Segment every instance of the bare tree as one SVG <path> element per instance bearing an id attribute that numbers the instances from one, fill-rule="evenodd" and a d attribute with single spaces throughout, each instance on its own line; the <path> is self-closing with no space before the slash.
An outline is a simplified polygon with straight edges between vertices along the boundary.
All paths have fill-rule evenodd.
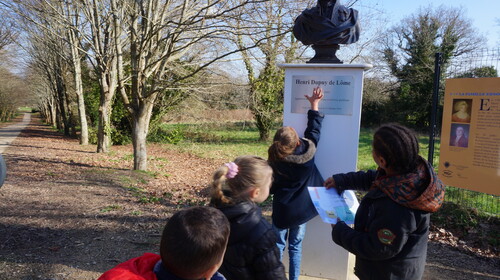
<path id="1" fill-rule="evenodd" d="M 64 1 L 61 7 L 64 18 L 64 22 L 66 26 L 66 34 L 70 49 L 71 56 L 70 60 L 73 66 L 75 92 L 77 97 L 78 113 L 81 132 L 80 133 L 80 144 L 85 145 L 89 144 L 88 128 L 86 112 L 84 98 L 82 80 L 82 68 L 81 63 L 82 59 L 81 42 L 82 25 L 79 11 L 80 9 L 79 4 L 73 1 Z"/>
<path id="2" fill-rule="evenodd" d="M 18 33 L 14 27 L 14 23 L 9 15 L 8 15 L 10 11 L 4 7 L 0 6 L 0 50 L 1 50 L 6 46 L 10 44 L 15 41 L 18 36 Z"/>
<path id="3" fill-rule="evenodd" d="M 7 121 L 14 117 L 18 107 L 22 104 L 23 100 L 25 97 L 25 88 L 22 79 L 16 76 L 11 73 L 6 69 L 0 67 L 0 121 Z"/>
<path id="4" fill-rule="evenodd" d="M 162 1 L 158 0 L 144 1 L 105 0 L 101 1 L 87 0 L 74 1 L 66 0 L 32 0 L 8 2 L 0 0 L 0 4 L 10 7 L 17 12 L 22 10 L 17 8 L 22 7 L 27 11 L 38 15 L 48 9 L 50 18 L 39 17 L 49 23 L 46 29 L 61 34 L 68 34 L 67 38 L 60 35 L 59 39 L 69 45 L 69 57 L 73 58 L 73 68 L 78 69 L 78 59 L 81 51 L 79 43 L 89 49 L 86 54 L 96 71 L 100 85 L 99 123 L 97 152 L 108 152 L 111 133 L 110 119 L 112 100 L 118 88 L 125 105 L 130 113 L 134 147 L 134 169 L 146 169 L 146 139 L 153 108 L 158 100 L 167 100 L 165 93 L 176 92 L 183 92 L 179 85 L 194 77 L 216 61 L 238 51 L 237 49 L 228 50 L 219 46 L 223 34 L 232 31 L 227 24 L 227 16 L 234 16 L 239 9 L 249 3 L 263 2 L 265 0 L 218 0 L 209 2 L 189 1 Z M 65 89 L 61 79 L 57 80 L 61 75 L 50 76 L 57 92 Z M 89 28 L 82 29 L 78 26 L 79 8 Z M 75 71 L 75 88 L 77 92 L 80 88 Z M 130 62 L 130 72 L 125 64 Z M 31 15 L 25 17 L 32 20 Z"/>
<path id="5" fill-rule="evenodd" d="M 244 1 L 218 0 L 210 2 L 185 1 L 162 1 L 158 0 L 129 2 L 125 1 L 111 0 L 111 6 L 114 12 L 114 30 L 128 30 L 127 49 L 130 53 L 130 64 L 131 74 L 129 78 L 124 76 L 121 45 L 117 45 L 119 85 L 121 95 L 124 103 L 130 113 L 134 151 L 134 169 L 147 170 L 147 157 L 146 140 L 153 109 L 160 96 L 173 90 L 183 91 L 179 84 L 196 75 L 221 58 L 237 52 L 237 47 L 230 50 L 222 46 L 221 39 L 225 34 L 231 31 L 227 23 L 228 17 L 237 14 L 240 8 L 254 1 Z M 115 41 L 119 40 L 118 31 L 115 35 Z"/>
<path id="6" fill-rule="evenodd" d="M 250 88 L 251 102 L 250 108 L 255 117 L 261 140 L 267 140 L 270 135 L 270 131 L 276 121 L 282 114 L 284 72 L 276 66 L 279 63 L 296 61 L 299 55 L 297 51 L 301 45 L 293 36 L 292 31 L 294 19 L 304 7 L 302 1 L 269 0 L 264 3 L 245 6 L 245 11 L 231 22 L 236 31 L 231 41 L 241 49 L 241 56 L 244 63 Z M 250 49 L 249 46 L 258 46 Z"/>
<path id="7" fill-rule="evenodd" d="M 94 0 L 81 0 L 83 12 L 89 24 L 89 31 L 83 38 L 84 42 L 88 44 L 90 49 L 89 54 L 89 58 L 97 73 L 100 86 L 99 119 L 97 138 L 97 152 L 108 152 L 111 144 L 111 122 L 110 118 L 111 114 L 112 102 L 118 86 L 118 80 L 117 75 L 118 67 L 117 62 L 118 58 L 116 52 L 117 44 L 121 44 L 121 41 L 116 41 L 116 38 L 121 38 L 123 34 L 117 34 L 118 30 L 114 29 L 113 20 L 113 14 L 111 10 L 111 0 L 96 1 Z"/>
<path id="8" fill-rule="evenodd" d="M 44 14 L 46 11 L 46 7 L 43 2 L 34 0 L 30 1 L 0 1 L 0 4 L 8 8 L 17 16 L 15 19 L 18 29 L 22 29 L 24 36 L 24 41 L 30 44 L 18 44 L 31 56 L 30 66 L 37 70 L 38 73 L 47 80 L 50 90 L 50 94 L 53 94 L 56 114 L 55 124 L 58 129 L 64 130 L 65 135 L 70 135 L 70 129 L 75 127 L 71 121 L 71 109 L 69 105 L 69 97 L 67 89 L 68 77 L 66 74 L 69 69 L 66 58 L 67 49 L 59 34 L 64 34 L 64 28 L 59 22 L 52 20 L 53 18 L 48 14 Z"/>
<path id="9" fill-rule="evenodd" d="M 61 41 L 58 38 L 50 37 L 54 33 L 50 32 L 47 33 L 42 30 L 32 29 L 29 34 L 30 38 L 30 46 L 26 49 L 32 58 L 31 65 L 47 82 L 48 87 L 51 91 L 47 91 L 52 97 L 44 100 L 51 100 L 53 97 L 56 112 L 55 124 L 58 129 L 63 129 L 65 134 L 69 136 L 72 127 L 71 120 L 71 109 L 69 105 L 69 98 L 67 89 L 68 77 L 66 73 L 69 68 L 69 66 L 55 50 L 61 51 L 64 48 L 60 45 Z"/>
<path id="10" fill-rule="evenodd" d="M 48 81 L 40 74 L 38 69 L 28 69 L 26 79 L 29 85 L 28 88 L 34 95 L 38 104 L 38 109 L 45 123 L 52 124 L 56 124 L 56 101 L 54 96 L 51 92 L 51 88 Z"/>
<path id="11" fill-rule="evenodd" d="M 12 1 L 0 1 L 0 4 L 7 8 L 12 12 L 17 14 L 19 18 L 17 20 L 20 26 L 25 28 L 31 39 L 36 37 L 40 34 L 46 34 L 43 36 L 50 36 L 53 46 L 57 45 L 57 48 L 53 50 L 53 54 L 59 55 L 72 66 L 73 79 L 74 85 L 70 88 L 73 88 L 77 98 L 79 121 L 81 130 L 80 137 L 80 143 L 85 145 L 88 144 L 88 128 L 83 93 L 81 74 L 81 62 L 82 58 L 80 33 L 83 26 L 80 22 L 80 15 L 78 11 L 79 5 L 77 1 L 65 0 L 30 0 L 26 1 L 14 0 Z M 44 45 L 49 48 L 49 43 Z M 40 32 L 32 32 L 33 29 Z M 41 46 L 39 41 L 37 46 Z M 67 88 L 70 87 L 63 85 Z"/>

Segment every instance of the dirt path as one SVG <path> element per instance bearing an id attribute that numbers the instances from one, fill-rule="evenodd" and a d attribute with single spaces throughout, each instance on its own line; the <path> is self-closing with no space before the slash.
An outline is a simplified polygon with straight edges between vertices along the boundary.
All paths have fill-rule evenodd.
<path id="1" fill-rule="evenodd" d="M 156 252 L 162 227 L 173 211 L 180 207 L 206 202 L 206 183 L 212 172 L 221 162 L 199 158 L 166 150 L 154 145 L 149 148 L 150 160 L 150 171 L 146 173 L 131 172 L 132 160 L 130 147 L 113 147 L 109 156 L 95 153 L 95 146 L 80 146 L 76 140 L 63 137 L 46 126 L 40 124 L 40 119 L 35 118 L 3 153 L 8 167 L 7 177 L 4 185 L 0 190 L 0 279 L 44 279 L 48 280 L 71 279 L 95 279 L 104 271 L 125 260 L 147 252 Z M 500 279 L 499 259 L 487 259 L 463 253 L 452 248 L 430 243 L 425 279 Z M 163 198 L 160 204 L 152 195 Z"/>
<path id="2" fill-rule="evenodd" d="M 169 213 L 148 205 L 139 205 L 130 193 L 119 185 L 119 179 L 131 177 L 130 171 L 117 168 L 101 168 L 79 161 L 79 159 L 89 159 L 94 147 L 80 147 L 76 141 L 63 139 L 46 127 L 37 124 L 28 126 L 3 154 L 7 162 L 8 170 L 6 181 L 0 192 L 0 279 L 95 279 L 103 271 L 118 262 L 141 251 L 149 251 L 155 248 L 159 228 Z"/>
<path id="3" fill-rule="evenodd" d="M 1 129 L 2 133 L 0 133 L 0 154 L 4 152 L 4 151 L 16 138 L 23 129 L 30 123 L 31 119 L 31 114 L 26 112 L 23 116 L 21 121 L 17 121 L 9 125 L 2 128 Z"/>

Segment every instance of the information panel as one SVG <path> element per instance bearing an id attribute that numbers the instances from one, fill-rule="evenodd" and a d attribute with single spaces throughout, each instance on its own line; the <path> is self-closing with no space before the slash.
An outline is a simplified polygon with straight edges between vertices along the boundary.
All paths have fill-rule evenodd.
<path id="1" fill-rule="evenodd" d="M 353 109 L 354 87 L 354 80 L 353 76 L 316 76 L 294 75 L 292 78 L 292 96 L 291 113 L 305 114 L 310 108 L 310 102 L 304 97 L 304 93 L 312 92 L 312 88 L 320 86 L 324 91 L 324 97 L 319 106 L 319 110 L 326 115 L 352 115 Z"/>
<path id="2" fill-rule="evenodd" d="M 315 163 L 323 178 L 327 178 L 337 173 L 356 171 L 356 166 L 359 138 L 364 71 L 373 67 L 368 64 L 333 64 L 308 63 L 304 64 L 285 64 L 279 66 L 285 68 L 284 107 L 283 125 L 293 127 L 302 137 L 307 125 L 307 111 L 311 106 L 303 95 L 311 95 L 314 87 L 321 86 L 325 92 L 325 96 L 319 104 L 319 111 L 326 115 L 322 123 L 321 135 L 315 158 Z M 354 256 L 333 242 L 331 238 L 331 227 L 318 216 L 308 221 L 302 249 L 302 257 L 301 274 L 322 279 L 349 280 L 358 279 L 353 275 Z M 288 268 L 288 250 L 284 251 L 283 262 Z"/>
<path id="3" fill-rule="evenodd" d="M 439 178 L 448 185 L 500 196 L 500 78 L 464 78 L 462 79 L 449 79 L 446 82 L 440 151 Z"/>

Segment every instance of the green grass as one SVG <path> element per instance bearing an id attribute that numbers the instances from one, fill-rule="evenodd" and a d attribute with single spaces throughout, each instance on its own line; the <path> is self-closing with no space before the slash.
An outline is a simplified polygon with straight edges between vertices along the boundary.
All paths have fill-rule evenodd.
<path id="1" fill-rule="evenodd" d="M 165 124 L 161 129 L 161 133 L 169 137 L 159 136 L 160 139 L 170 139 L 168 148 L 190 153 L 206 158 L 219 159 L 229 161 L 240 155 L 251 154 L 267 158 L 267 150 L 272 141 L 259 141 L 259 134 L 255 126 L 247 123 L 219 122 L 221 123 L 197 124 Z M 455 188 L 447 186 L 446 197 L 446 202 L 441 211 L 433 214 L 433 223 L 437 226 L 453 229 L 457 232 L 464 234 L 470 229 L 476 227 L 480 224 L 492 224 L 492 229 L 482 237 L 489 244 L 498 245 L 498 236 L 499 212 L 498 214 L 499 197 Z M 374 130 L 361 128 L 359 140 L 357 166 L 358 170 L 374 169 L 377 167 L 372 157 L 372 151 L 371 144 Z M 418 136 L 420 145 L 420 155 L 426 159 L 428 158 L 429 140 L 427 135 L 423 134 Z M 433 164 L 437 170 L 440 146 L 439 139 L 436 139 L 434 150 L 434 160 Z M 143 203 L 155 203 L 148 196 L 141 196 Z M 182 201 L 187 205 L 192 205 L 193 201 Z M 269 198 L 265 203 L 271 203 Z"/>
<path id="2" fill-rule="evenodd" d="M 376 169 L 376 165 L 372 157 L 372 150 L 371 146 L 373 134 L 374 131 L 370 129 L 361 129 L 360 132 L 358 151 L 358 159 L 357 164 L 358 170 Z M 429 140 L 428 135 L 424 135 L 420 134 L 422 135 L 418 135 L 419 146 L 420 150 L 420 154 L 423 158 L 428 159 L 429 144 Z M 433 160 L 437 171 L 437 162 L 439 158 L 439 153 L 440 143 L 437 138 L 435 141 Z"/>
<path id="3" fill-rule="evenodd" d="M 372 154 L 372 150 L 371 145 L 372 141 L 373 131 L 368 129 L 361 129 L 360 132 L 358 150 L 358 155 L 357 166 L 358 170 L 362 170 L 375 169 L 377 166 L 373 159 Z"/>
<path id="4" fill-rule="evenodd" d="M 24 113 L 33 111 L 32 110 L 32 108 L 30 107 L 19 107 L 18 110 L 19 113 Z"/>
<path id="5" fill-rule="evenodd" d="M 267 147 L 272 143 L 269 141 L 259 141 L 259 134 L 255 126 L 242 122 L 229 122 L 225 123 L 183 124 L 164 124 L 160 130 L 166 135 L 175 135 L 172 143 L 168 144 L 169 148 L 184 152 L 188 152 L 206 158 L 230 160 L 238 156 L 248 154 L 256 155 L 267 158 Z M 180 141 L 176 140 L 183 139 Z"/>
<path id="6" fill-rule="evenodd" d="M 205 158 L 220 159 L 227 161 L 231 160 L 238 156 L 248 154 L 256 155 L 267 158 L 267 150 L 272 141 L 258 141 L 259 135 L 257 128 L 252 123 L 234 122 L 220 122 L 218 123 L 188 124 L 166 124 L 160 129 L 164 133 L 168 133 L 171 131 L 177 131 L 177 137 L 182 140 L 172 144 L 167 144 L 169 149 L 174 149 L 183 152 L 191 153 Z M 484 195 L 480 193 L 471 192 L 449 187 L 446 195 L 450 200 L 459 193 L 459 199 L 451 200 L 464 205 L 477 209 L 481 212 L 488 213 L 492 213 L 498 216 L 498 197 L 483 199 L 477 197 Z M 359 142 L 357 166 L 358 170 L 376 169 L 376 165 L 372 157 L 371 146 L 373 130 L 369 129 L 361 129 L 360 133 Z M 419 134 L 420 152 L 421 156 L 427 159 L 428 155 L 429 143 L 428 135 Z M 436 139 L 434 153 L 434 165 L 437 173 L 440 144 L 439 139 Z"/>
<path id="7" fill-rule="evenodd" d="M 474 191 L 470 191 L 462 189 L 448 186 L 446 190 L 446 200 L 452 202 L 463 205 L 470 209 L 474 209 L 476 211 L 481 215 L 488 217 L 499 217 L 500 215 L 499 207 L 500 203 L 500 197 Z"/>
<path id="8" fill-rule="evenodd" d="M 120 210 L 122 207 L 118 205 L 109 205 L 105 207 L 100 210 L 101 213 L 104 213 L 113 211 Z"/>
<path id="9" fill-rule="evenodd" d="M 220 122 L 221 123 L 185 124 L 163 124 L 161 130 L 166 134 L 172 132 L 181 133 L 182 140 L 173 144 L 166 144 L 171 149 L 194 154 L 206 158 L 230 160 L 238 156 L 247 154 L 256 155 L 267 158 L 267 150 L 272 141 L 259 141 L 259 133 L 256 127 L 252 124 L 241 122 Z M 359 170 L 375 169 L 376 165 L 372 157 L 371 146 L 373 131 L 369 129 L 361 129 L 358 150 L 358 161 L 357 166 Z M 428 137 L 422 134 L 419 138 L 421 152 L 420 153 L 423 157 L 427 159 L 428 147 Z M 439 155 L 439 141 L 435 146 L 435 162 Z"/>

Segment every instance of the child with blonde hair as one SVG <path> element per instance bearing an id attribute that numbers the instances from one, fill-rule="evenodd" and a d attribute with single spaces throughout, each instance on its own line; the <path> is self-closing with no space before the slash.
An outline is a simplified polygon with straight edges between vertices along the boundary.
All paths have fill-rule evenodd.
<path id="1" fill-rule="evenodd" d="M 272 227 L 264 218 L 259 207 L 256 203 L 261 203 L 267 199 L 272 180 L 272 170 L 265 159 L 255 156 L 241 156 L 219 168 L 213 175 L 211 205 L 221 210 L 226 216 L 230 223 L 230 236 L 223 263 L 219 270 L 228 280 L 286 280 L 284 267 L 280 260 L 280 255 L 276 243 L 276 236 Z"/>

